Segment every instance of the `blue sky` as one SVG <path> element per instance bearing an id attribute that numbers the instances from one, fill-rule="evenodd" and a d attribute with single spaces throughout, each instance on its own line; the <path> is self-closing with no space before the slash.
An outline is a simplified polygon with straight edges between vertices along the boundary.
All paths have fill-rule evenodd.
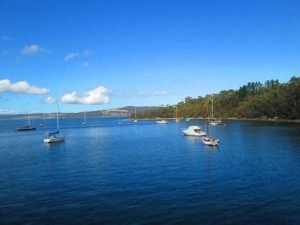
<path id="1" fill-rule="evenodd" d="M 49 112 L 57 110 L 53 99 L 59 100 L 62 112 L 74 112 L 113 108 L 131 105 L 143 106 L 148 105 L 175 104 L 188 96 L 194 97 L 218 92 L 227 89 L 236 89 L 250 81 L 265 81 L 269 79 L 278 79 L 282 82 L 287 82 L 291 76 L 299 75 L 300 63 L 300 1 L 284 0 L 280 1 L 256 0 L 128 0 L 124 1 L 120 0 L 48 0 L 41 1 L 33 0 L 0 0 L 0 113 L 9 112 Z"/>

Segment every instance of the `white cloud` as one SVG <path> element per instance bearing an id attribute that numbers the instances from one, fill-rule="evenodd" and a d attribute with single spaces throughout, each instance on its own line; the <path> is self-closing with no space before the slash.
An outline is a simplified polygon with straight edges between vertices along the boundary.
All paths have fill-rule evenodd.
<path id="1" fill-rule="evenodd" d="M 152 73 L 147 73 L 142 76 L 147 79 L 148 78 L 153 78 L 155 75 Z"/>
<path id="2" fill-rule="evenodd" d="M 109 102 L 109 98 L 110 90 L 105 87 L 100 86 L 90 91 L 86 92 L 81 96 L 80 96 L 74 91 L 70 93 L 64 95 L 61 99 L 61 101 L 64 103 L 75 104 L 81 104 L 94 105 L 107 103 Z"/>
<path id="3" fill-rule="evenodd" d="M 9 51 L 7 50 L 3 50 L 1 53 L 4 55 L 8 55 L 9 53 Z"/>
<path id="4" fill-rule="evenodd" d="M 148 95 L 145 91 L 139 91 L 138 94 L 139 95 L 143 96 Z"/>
<path id="5" fill-rule="evenodd" d="M 141 91 L 133 90 L 129 90 L 125 91 L 117 91 L 113 93 L 113 96 L 117 98 L 137 98 L 135 97 L 144 98 L 151 98 L 161 96 L 170 95 L 170 93 L 166 91 L 158 91 L 160 90 L 152 91 L 145 91 L 139 90 Z"/>
<path id="6" fill-rule="evenodd" d="M 15 83 L 11 83 L 10 80 L 6 79 L 2 80 L 0 80 L 0 92 L 12 92 L 16 93 L 35 94 L 45 94 L 49 92 L 50 91 L 46 88 L 41 88 L 34 86 L 30 85 L 28 82 L 24 81 L 20 81 Z"/>
<path id="7" fill-rule="evenodd" d="M 89 50 L 85 50 L 81 52 L 72 52 L 67 54 L 64 58 L 65 61 L 69 61 L 79 57 L 87 57 L 91 56 L 92 52 Z"/>
<path id="8" fill-rule="evenodd" d="M 167 92 L 165 91 L 155 91 L 151 94 L 154 96 L 162 96 L 167 94 Z"/>
<path id="9" fill-rule="evenodd" d="M 75 57 L 79 57 L 81 55 L 77 52 L 74 52 L 67 54 L 64 58 L 65 61 L 68 61 L 77 58 Z"/>
<path id="10" fill-rule="evenodd" d="M 56 102 L 56 99 L 51 96 L 49 96 L 43 100 L 42 103 L 47 104 L 52 104 Z"/>
<path id="11" fill-rule="evenodd" d="M 7 41 L 11 41 L 13 39 L 5 35 L 4 34 L 1 38 L 2 40 Z"/>
<path id="12" fill-rule="evenodd" d="M 40 46 L 35 44 L 31 44 L 33 45 L 26 46 L 21 50 L 21 54 L 24 55 L 32 55 L 36 54 L 40 52 L 45 52 L 46 50 Z"/>
<path id="13" fill-rule="evenodd" d="M 158 96 L 162 96 L 167 94 L 167 92 L 165 91 L 157 91 L 149 92 L 143 91 L 139 91 L 138 94 L 140 96 L 149 97 Z"/>
<path id="14" fill-rule="evenodd" d="M 86 67 L 91 65 L 91 63 L 87 61 L 86 61 L 82 63 L 82 66 Z"/>
<path id="15" fill-rule="evenodd" d="M 83 55 L 87 57 L 91 55 L 93 53 L 89 50 L 84 50 L 82 53 Z"/>

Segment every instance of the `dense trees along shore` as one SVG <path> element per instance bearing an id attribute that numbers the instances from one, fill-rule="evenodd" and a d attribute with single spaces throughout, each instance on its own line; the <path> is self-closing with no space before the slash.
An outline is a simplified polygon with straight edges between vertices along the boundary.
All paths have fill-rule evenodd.
<path id="1" fill-rule="evenodd" d="M 207 117 L 208 102 L 214 102 L 214 116 L 218 118 L 237 118 L 260 119 L 300 119 L 300 77 L 293 77 L 286 83 L 281 83 L 277 80 L 268 80 L 263 84 L 259 82 L 250 82 L 236 90 L 225 90 L 213 95 L 202 96 L 196 97 L 198 98 L 187 97 L 176 105 L 161 107 L 157 109 L 143 112 L 138 114 L 138 118 L 170 118 L 175 117 L 175 111 L 177 105 L 177 116 L 181 118 L 193 117 L 191 118 Z"/>

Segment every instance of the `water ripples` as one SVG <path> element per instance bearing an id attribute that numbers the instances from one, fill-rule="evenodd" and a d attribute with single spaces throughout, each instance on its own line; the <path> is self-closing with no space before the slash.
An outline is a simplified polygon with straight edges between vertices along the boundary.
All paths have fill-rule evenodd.
<path id="1" fill-rule="evenodd" d="M 195 138 L 182 136 L 181 130 L 189 124 L 183 122 L 179 124 L 171 122 L 165 126 L 156 125 L 154 121 L 139 121 L 137 125 L 125 120 L 119 126 L 119 119 L 90 119 L 92 125 L 84 127 L 80 125 L 81 120 L 64 120 L 62 133 L 66 135 L 66 142 L 46 146 L 42 141 L 43 134 L 54 127 L 44 127 L 33 132 L 23 133 L 15 132 L 18 122 L 14 121 L 6 122 L 0 129 L 0 224 L 7 224 L 299 224 L 300 200 L 300 156 L 299 126 L 295 125 L 236 121 L 227 121 L 227 127 L 215 127 L 214 133 L 222 141 L 218 148 L 205 147 L 199 138 Z M 204 121 L 194 120 L 195 125 L 202 125 Z"/>

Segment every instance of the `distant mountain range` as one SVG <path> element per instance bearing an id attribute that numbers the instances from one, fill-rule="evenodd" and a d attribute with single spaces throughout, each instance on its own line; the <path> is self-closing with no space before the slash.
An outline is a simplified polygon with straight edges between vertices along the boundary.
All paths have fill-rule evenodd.
<path id="1" fill-rule="evenodd" d="M 86 117 L 95 117 L 114 116 L 129 117 L 134 113 L 136 108 L 137 115 L 139 113 L 141 113 L 150 110 L 154 110 L 159 108 L 161 107 L 151 106 L 144 106 L 140 107 L 131 106 L 127 106 L 125 107 L 105 110 L 89 111 L 85 111 Z M 0 120 L 13 119 L 20 119 L 27 118 L 27 114 L 0 114 Z M 45 119 L 48 118 L 52 118 L 56 117 L 56 113 L 33 113 L 29 115 L 31 119 L 40 119 L 44 117 Z M 60 113 L 60 117 L 69 118 L 78 118 L 83 117 L 84 112 L 72 113 L 62 113 L 64 112 Z"/>

